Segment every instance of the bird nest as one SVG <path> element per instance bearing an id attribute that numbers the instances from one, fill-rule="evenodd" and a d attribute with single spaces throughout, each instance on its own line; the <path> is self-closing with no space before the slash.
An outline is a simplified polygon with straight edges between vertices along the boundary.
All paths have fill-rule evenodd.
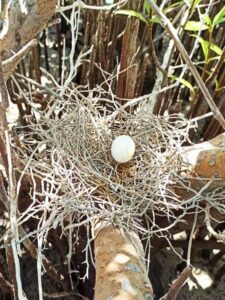
<path id="1" fill-rule="evenodd" d="M 33 216 L 43 214 L 40 230 L 48 230 L 59 225 L 66 229 L 89 223 L 95 223 L 103 220 L 127 230 L 134 229 L 149 234 L 154 233 L 154 220 L 156 215 L 164 215 L 175 220 L 172 212 L 182 208 L 183 203 L 177 197 L 172 188 L 181 180 L 178 174 L 180 170 L 179 150 L 181 146 L 188 138 L 188 133 L 192 123 L 177 115 L 165 117 L 156 116 L 148 112 L 147 100 L 143 99 L 130 100 L 123 105 L 113 99 L 108 99 L 101 97 L 91 97 L 91 93 L 85 95 L 77 88 L 67 89 L 63 99 L 54 99 L 53 104 L 50 108 L 38 116 L 39 121 L 29 126 L 31 133 L 21 139 L 27 152 L 31 154 L 27 159 L 23 158 L 25 166 L 25 171 L 32 175 L 34 182 L 31 196 L 33 200 L 32 205 L 21 215 L 21 221 L 27 219 L 27 213 Z M 131 136 L 136 146 L 135 155 L 129 162 L 122 164 L 116 163 L 111 154 L 111 144 L 115 137 L 124 134 Z M 151 228 L 147 231 L 143 221 L 143 216 L 146 216 Z"/>

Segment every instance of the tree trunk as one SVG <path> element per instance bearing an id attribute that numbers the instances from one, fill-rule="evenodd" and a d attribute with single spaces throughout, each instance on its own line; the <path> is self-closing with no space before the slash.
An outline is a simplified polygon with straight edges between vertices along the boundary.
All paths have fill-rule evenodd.
<path id="1" fill-rule="evenodd" d="M 96 269 L 95 300 L 122 300 L 147 299 L 149 300 L 153 299 L 153 292 L 151 284 L 148 277 L 145 264 L 143 260 L 144 254 L 143 248 L 139 237 L 133 232 L 128 235 L 121 230 L 117 229 L 112 226 L 108 226 L 100 229 L 95 239 L 94 247 L 95 255 Z"/>

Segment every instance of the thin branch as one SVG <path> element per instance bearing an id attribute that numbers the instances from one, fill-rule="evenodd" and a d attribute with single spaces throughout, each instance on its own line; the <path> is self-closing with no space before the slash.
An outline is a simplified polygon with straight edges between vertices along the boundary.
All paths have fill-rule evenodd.
<path id="1" fill-rule="evenodd" d="M 192 243 L 194 232 L 194 231 L 196 227 L 198 216 L 198 206 L 196 206 L 194 218 L 191 231 L 189 240 L 188 244 L 187 255 L 187 267 L 190 267 L 191 263 L 191 257 Z"/>
<path id="2" fill-rule="evenodd" d="M 5 279 L 1 273 L 0 274 L 0 290 L 6 293 L 10 293 L 13 294 L 13 287 L 11 283 Z"/>
<path id="3" fill-rule="evenodd" d="M 126 5 L 124 4 L 128 1 L 126 0 L 122 0 L 114 4 L 110 5 L 99 6 L 95 5 L 88 5 L 83 2 L 83 1 L 80 0 L 73 3 L 73 4 L 61 7 L 60 7 L 55 11 L 58 12 L 62 12 L 76 8 L 87 9 L 100 11 L 105 10 L 105 11 L 109 11 L 114 8 L 119 6 Z"/>
<path id="4" fill-rule="evenodd" d="M 24 56 L 29 52 L 31 48 L 37 45 L 37 40 L 33 39 L 28 43 L 20 50 L 12 56 L 6 60 L 2 62 L 3 72 L 3 76 L 5 80 L 7 80 L 15 70 L 17 66 Z"/>
<path id="5" fill-rule="evenodd" d="M 65 298 L 69 297 L 67 298 L 76 297 L 74 296 L 79 297 L 77 298 L 83 300 L 87 300 L 89 299 L 85 297 L 78 293 L 74 292 L 65 292 L 51 293 L 53 294 L 45 293 L 45 292 L 43 293 L 44 297 L 51 299 L 56 299 L 61 298 L 63 297 Z"/>
<path id="6" fill-rule="evenodd" d="M 17 287 L 18 299 L 21 300 L 26 299 L 23 292 L 20 271 L 20 264 L 19 260 L 18 253 L 19 252 L 17 246 L 18 237 L 17 214 L 17 207 L 16 186 L 13 168 L 12 164 L 11 153 L 10 139 L 9 136 L 8 131 L 6 131 L 6 142 L 7 148 L 8 162 L 9 168 L 8 172 L 9 176 L 8 175 L 9 185 L 9 189 L 10 209 L 10 213 L 11 235 L 11 244 L 13 256 L 15 267 L 15 271 Z"/>
<path id="7" fill-rule="evenodd" d="M 65 279 L 63 274 L 62 274 L 53 266 L 52 262 L 48 259 L 42 254 L 42 261 L 44 268 L 50 277 L 54 279 L 55 281 L 60 283 L 64 288 L 66 290 L 68 290 L 68 285 L 66 281 L 63 279 Z M 25 247 L 29 252 L 34 259 L 37 259 L 38 257 L 38 250 L 36 247 L 29 238 L 26 238 L 26 233 L 22 227 L 21 225 L 19 228 L 19 231 L 22 238 L 24 238 L 23 243 Z"/>
<path id="8" fill-rule="evenodd" d="M 205 221 L 208 232 L 217 240 L 220 241 L 225 244 L 225 235 L 223 234 L 217 233 L 213 228 L 211 225 L 210 216 L 210 209 L 208 204 L 205 210 Z"/>
<path id="9" fill-rule="evenodd" d="M 193 270 L 189 267 L 186 267 L 181 273 L 172 285 L 169 290 L 167 294 L 160 299 L 161 300 L 175 300 L 177 298 L 178 294 L 190 275 L 191 275 L 192 271 Z"/>
<path id="10" fill-rule="evenodd" d="M 191 72 L 193 75 L 207 102 L 215 117 L 224 129 L 225 129 L 225 120 L 222 114 L 216 105 L 206 86 L 196 68 L 189 56 L 187 52 L 179 38 L 176 30 L 169 20 L 156 4 L 153 0 L 148 0 L 148 2 L 150 6 L 155 12 L 157 14 L 161 21 L 162 26 L 166 29 L 173 40 L 182 57 L 189 67 Z"/>

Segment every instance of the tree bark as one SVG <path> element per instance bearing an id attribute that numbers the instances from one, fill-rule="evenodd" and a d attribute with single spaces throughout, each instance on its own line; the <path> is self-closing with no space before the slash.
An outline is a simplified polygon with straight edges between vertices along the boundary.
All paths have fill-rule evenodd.
<path id="1" fill-rule="evenodd" d="M 47 23 L 55 11 L 55 7 L 57 3 L 57 0 L 33 0 L 25 5 L 26 12 L 22 12 L 20 6 L 19 1 L 13 1 L 10 5 L 5 7 L 4 12 L 5 21 L 2 29 L 0 33 L 0 52 L 5 51 L 6 55 L 12 50 L 17 51 L 39 34 L 47 25 Z"/>
<path id="2" fill-rule="evenodd" d="M 103 227 L 98 233 L 95 239 L 94 245 L 96 268 L 95 300 L 121 300 L 119 299 L 130 300 L 138 299 L 136 300 L 146 299 L 150 300 L 153 299 L 153 291 L 147 273 L 145 264 L 143 260 L 144 254 L 143 248 L 139 238 L 133 231 L 129 236 L 121 230 L 117 229 L 112 226 Z"/>
<path id="3" fill-rule="evenodd" d="M 14 1 L 9 5 L 7 0 L 3 10 L 2 17 L 0 17 L 0 23 L 1 27 L 0 36 L 0 53 L 2 58 L 3 76 L 6 81 L 14 71 L 17 65 L 20 61 L 30 49 L 32 47 L 36 45 L 36 43 L 33 39 L 46 27 L 49 20 L 54 14 L 57 0 L 34 0 L 24 5 L 25 9 L 26 10 L 22 11 L 20 6 L 19 1 Z"/>
<path id="4" fill-rule="evenodd" d="M 186 165 L 183 169 L 183 174 L 184 178 L 191 175 L 191 184 L 193 188 L 197 191 L 201 189 L 211 178 L 213 182 L 209 185 L 209 191 L 218 187 L 224 187 L 225 185 L 225 133 L 224 133 L 209 141 L 201 143 L 191 146 L 183 148 L 180 156 L 181 164 Z M 185 193 L 189 193 L 188 189 Z M 179 194 L 179 191 L 176 192 Z"/>

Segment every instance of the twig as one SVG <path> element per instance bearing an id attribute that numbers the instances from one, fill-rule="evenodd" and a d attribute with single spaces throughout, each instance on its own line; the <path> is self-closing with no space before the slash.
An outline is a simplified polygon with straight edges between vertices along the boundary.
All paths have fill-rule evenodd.
<path id="1" fill-rule="evenodd" d="M 7 80 L 10 76 L 15 70 L 17 66 L 24 56 L 29 52 L 31 48 L 37 45 L 37 40 L 33 39 L 28 43 L 20 50 L 12 56 L 6 60 L 2 62 L 3 72 L 4 79 Z"/>
<path id="2" fill-rule="evenodd" d="M 18 239 L 17 228 L 17 220 L 16 216 L 17 212 L 17 203 L 15 195 L 16 195 L 15 190 L 15 181 L 12 163 L 11 148 L 9 135 L 6 117 L 6 110 L 8 106 L 8 94 L 5 82 L 3 76 L 1 60 L 0 62 L 0 93 L 1 99 L 0 103 L 1 115 L 3 118 L 0 130 L 1 138 L 4 148 L 4 155 L 6 155 L 5 160 L 6 160 L 5 165 L 8 177 L 8 190 L 9 208 L 11 228 L 12 234 L 11 238 L 11 242 L 12 250 L 10 248 L 8 251 L 10 259 L 9 259 L 12 267 L 15 271 L 15 274 L 12 275 L 14 280 L 14 275 L 15 275 L 15 281 L 14 283 L 16 291 L 16 298 L 18 293 L 18 300 L 26 299 L 23 294 L 21 279 L 20 274 L 20 266 L 18 257 L 18 253 L 16 247 L 16 240 Z M 3 150 L 1 148 L 1 155 Z M 3 143 L 4 139 L 5 140 L 4 145 Z"/>
<path id="3" fill-rule="evenodd" d="M 66 281 L 63 279 L 65 279 L 63 274 L 62 274 L 53 266 L 52 262 L 48 259 L 42 254 L 42 262 L 45 269 L 49 276 L 55 280 L 55 281 L 60 283 L 64 288 L 66 290 L 68 290 L 68 285 Z M 21 225 L 19 228 L 19 231 L 22 238 L 24 238 L 23 243 L 25 247 L 29 252 L 34 259 L 37 259 L 38 255 L 38 251 L 36 247 L 32 242 L 30 239 L 26 238 L 26 233 L 22 227 Z"/>
<path id="4" fill-rule="evenodd" d="M 207 87 L 216 77 L 222 66 L 224 62 L 225 56 L 225 48 L 224 46 L 221 56 L 220 54 L 220 58 L 215 66 L 214 70 L 207 79 L 206 82 Z"/>
<path id="5" fill-rule="evenodd" d="M 13 257 L 12 248 L 7 246 L 7 241 L 6 239 L 4 240 L 6 257 L 8 272 L 9 270 L 9 278 L 12 285 L 12 293 L 15 300 L 18 300 L 17 287 L 16 277 L 15 266 Z"/>
<path id="6" fill-rule="evenodd" d="M 60 7 L 55 11 L 58 12 L 62 12 L 73 9 L 78 7 L 79 8 L 83 9 L 98 10 L 103 10 L 110 11 L 111 9 L 116 7 L 117 9 L 120 6 L 124 5 L 127 1 L 128 0 L 122 0 L 114 4 L 110 5 L 99 6 L 95 5 L 88 5 L 83 2 L 83 1 L 80 0 L 75 2 L 71 5 L 63 6 L 64 7 Z"/>
<path id="7" fill-rule="evenodd" d="M 221 242 L 225 244 L 225 236 L 224 234 L 220 234 L 218 233 L 212 228 L 210 220 L 210 209 L 209 205 L 207 205 L 205 211 L 205 221 L 208 232 L 217 240 L 221 241 L 223 241 Z"/>
<path id="8" fill-rule="evenodd" d="M 224 244 L 213 239 L 209 240 L 193 240 L 192 243 L 192 249 L 207 249 L 212 250 L 216 249 L 225 252 L 225 246 Z M 158 241 L 156 241 L 156 247 L 160 248 L 161 249 L 172 246 L 174 248 L 188 248 L 188 241 L 186 240 L 170 240 L 169 243 L 166 239 L 162 239 L 160 236 L 160 242 L 158 247 Z M 152 243 L 153 249 L 154 247 L 154 239 Z M 188 224 L 187 226 L 187 230 L 189 228 Z"/>
<path id="9" fill-rule="evenodd" d="M 65 292 L 51 293 L 53 294 L 45 293 L 44 291 L 43 296 L 50 299 L 56 299 L 64 297 L 75 297 L 73 296 L 79 297 L 77 298 L 83 300 L 87 300 L 89 299 L 85 297 L 78 293 L 74 292 Z"/>
<path id="10" fill-rule="evenodd" d="M 7 174 L 8 170 L 8 167 L 7 152 L 5 140 L 5 132 L 8 128 L 8 126 L 6 116 L 6 111 L 8 107 L 8 94 L 4 78 L 3 73 L 3 71 L 1 57 L 0 58 L 0 151 L 1 155 L 4 165 Z"/>
<path id="11" fill-rule="evenodd" d="M 191 231 L 188 244 L 187 255 L 187 267 L 190 267 L 191 263 L 191 257 L 192 243 L 194 232 L 194 231 L 196 227 L 198 215 L 198 206 L 196 206 L 194 218 Z"/>
<path id="12" fill-rule="evenodd" d="M 178 294 L 182 287 L 185 283 L 188 278 L 191 274 L 192 273 L 192 269 L 190 267 L 186 267 L 181 273 L 172 285 L 169 290 L 167 294 L 161 298 L 159 299 L 162 300 L 175 300 L 177 298 Z"/>
<path id="13" fill-rule="evenodd" d="M 1 273 L 0 274 L 0 291 L 2 291 L 6 293 L 10 293 L 13 294 L 13 287 L 11 283 L 5 279 Z"/>
<path id="14" fill-rule="evenodd" d="M 9 210 L 9 205 L 8 198 L 4 184 L 2 177 L 2 175 L 0 172 L 0 202 L 1 202 L 0 206 L 2 210 L 10 211 Z M 1 148 L 1 144 L 0 146 Z"/>
<path id="15" fill-rule="evenodd" d="M 196 122 L 201 120 L 212 116 L 213 114 L 214 113 L 210 112 L 205 114 L 191 119 L 191 121 Z"/>
<path id="16" fill-rule="evenodd" d="M 169 20 L 165 15 L 155 3 L 153 0 L 148 0 L 148 2 L 150 6 L 155 12 L 161 20 L 162 26 L 166 29 L 173 40 L 182 57 L 189 67 L 191 72 L 193 75 L 206 100 L 215 117 L 224 129 L 225 129 L 225 120 L 222 114 L 216 105 L 206 86 L 196 68 L 189 56 L 181 41 L 180 40 L 174 27 Z"/>
<path id="17" fill-rule="evenodd" d="M 10 211 L 11 236 L 11 245 L 12 249 L 16 275 L 17 291 L 19 300 L 27 299 L 24 295 L 23 291 L 22 286 L 20 271 L 20 264 L 18 255 L 17 242 L 19 238 L 18 237 L 17 214 L 17 203 L 16 190 L 16 186 L 13 169 L 11 155 L 11 151 L 10 140 L 8 131 L 6 131 L 6 141 L 7 149 L 8 161 L 9 169 L 8 173 L 9 187 Z"/>

